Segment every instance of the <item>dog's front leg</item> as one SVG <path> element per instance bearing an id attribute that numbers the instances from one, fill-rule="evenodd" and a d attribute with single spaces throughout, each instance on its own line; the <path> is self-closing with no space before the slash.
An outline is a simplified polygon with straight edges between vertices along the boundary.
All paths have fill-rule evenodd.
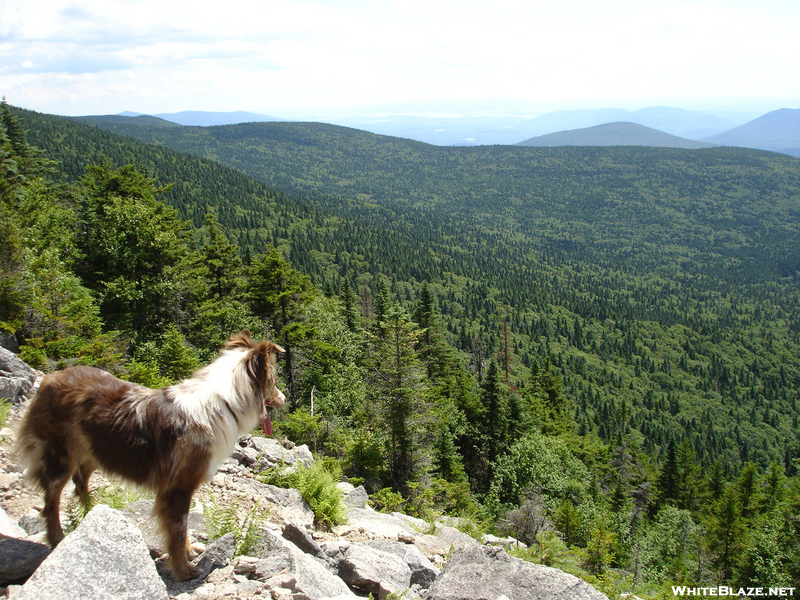
<path id="1" fill-rule="evenodd" d="M 178 582 L 199 576 L 199 569 L 189 563 L 187 555 L 190 547 L 187 534 L 187 518 L 191 503 L 192 490 L 174 489 L 168 489 L 157 494 L 155 509 L 159 519 L 167 541 L 170 564 L 173 572 L 173 576 Z"/>

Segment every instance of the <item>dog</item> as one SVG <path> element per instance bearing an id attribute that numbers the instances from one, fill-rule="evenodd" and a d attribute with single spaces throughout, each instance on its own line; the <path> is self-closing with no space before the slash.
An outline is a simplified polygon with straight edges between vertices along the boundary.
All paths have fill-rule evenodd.
<path id="1" fill-rule="evenodd" d="M 44 516 L 48 541 L 54 548 L 64 537 L 59 516 L 60 495 L 69 478 L 73 479 L 76 494 L 85 505 L 89 502 L 88 480 L 96 468 L 156 492 L 154 511 L 166 539 L 172 576 L 179 581 L 196 577 L 199 570 L 188 562 L 194 555 L 187 537 L 187 518 L 193 494 L 201 484 L 213 478 L 218 468 L 231 454 L 239 437 L 251 431 L 260 421 L 266 435 L 272 433 L 268 407 L 279 408 L 285 401 L 285 396 L 276 386 L 275 356 L 285 350 L 270 341 L 254 343 L 248 330 L 232 335 L 214 362 L 194 373 L 192 378 L 160 390 L 125 382 L 100 369 L 76 365 L 46 376 L 20 423 L 17 451 L 29 481 L 44 493 Z"/>

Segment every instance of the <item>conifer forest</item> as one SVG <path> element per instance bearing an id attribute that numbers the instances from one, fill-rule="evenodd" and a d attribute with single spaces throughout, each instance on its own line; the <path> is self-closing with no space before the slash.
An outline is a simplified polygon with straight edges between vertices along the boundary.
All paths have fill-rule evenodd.
<path id="1" fill-rule="evenodd" d="M 310 446 L 333 471 L 368 490 L 374 508 L 432 519 L 440 514 L 458 518 L 464 530 L 513 536 L 528 545 L 519 556 L 582 576 L 610 596 L 628 590 L 645 599 L 672 598 L 671 585 L 800 586 L 800 159 L 774 153 L 727 147 L 692 150 L 634 147 L 440 147 L 323 124 L 272 122 L 213 127 L 170 127 L 123 118 L 87 122 L 28 111 L 0 104 L 0 330 L 18 341 L 20 358 L 46 373 L 73 364 L 94 365 L 153 388 L 172 384 L 208 362 L 231 334 L 246 328 L 281 345 L 280 384 L 288 403 L 273 419 L 277 434 Z"/>

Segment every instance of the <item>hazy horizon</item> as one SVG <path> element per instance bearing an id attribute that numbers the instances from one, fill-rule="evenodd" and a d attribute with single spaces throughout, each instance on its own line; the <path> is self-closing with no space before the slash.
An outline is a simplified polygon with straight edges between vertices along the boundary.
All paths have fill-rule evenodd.
<path id="1" fill-rule="evenodd" d="M 545 0 L 455 1 L 278 0 L 233 2 L 220 9 L 218 3 L 197 2 L 189 9 L 175 0 L 6 0 L 0 20 L 0 91 L 12 105 L 62 115 L 116 114 L 126 111 L 154 114 L 187 111 L 246 111 L 285 118 L 362 112 L 392 105 L 501 102 L 533 113 L 572 109 L 613 108 L 632 109 L 660 105 L 697 110 L 722 104 L 733 110 L 757 106 L 764 110 L 800 106 L 800 58 L 795 41 L 800 38 L 800 4 L 793 0 L 697 0 L 693 2 L 617 0 L 608 3 L 574 0 L 556 3 Z"/>

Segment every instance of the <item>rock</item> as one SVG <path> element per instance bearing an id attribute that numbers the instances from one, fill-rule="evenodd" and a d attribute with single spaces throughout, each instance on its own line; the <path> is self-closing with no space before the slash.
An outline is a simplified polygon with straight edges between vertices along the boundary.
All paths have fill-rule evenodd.
<path id="1" fill-rule="evenodd" d="M 0 536 L 3 536 L 13 538 L 26 538 L 28 535 L 26 531 L 21 527 L 14 520 L 10 518 L 2 507 L 0 507 Z"/>
<path id="2" fill-rule="evenodd" d="M 0 587 L 16 582 L 20 583 L 28 579 L 50 553 L 50 548 L 46 545 L 26 540 L 8 537 L 0 540 Z"/>
<path id="3" fill-rule="evenodd" d="M 259 454 L 255 448 L 249 447 L 237 447 L 232 453 L 231 457 L 243 465 L 250 466 L 257 462 Z"/>
<path id="4" fill-rule="evenodd" d="M 312 526 L 314 522 L 314 514 L 307 502 L 303 499 L 298 490 L 282 488 L 262 483 L 252 479 L 238 478 L 234 479 L 227 479 L 224 484 L 229 489 L 247 493 L 252 497 L 256 497 L 275 505 L 275 512 L 279 512 L 283 522 L 291 522 L 301 526 Z"/>
<path id="5" fill-rule="evenodd" d="M 147 499 L 135 501 L 121 510 L 122 514 L 139 529 L 152 555 L 157 556 L 166 552 L 165 540 L 157 519 L 152 513 L 155 500 Z M 188 515 L 188 523 L 189 537 L 194 539 L 198 534 L 205 536 L 206 528 L 203 515 L 191 511 Z"/>
<path id="6" fill-rule="evenodd" d="M 550 600 L 608 600 L 606 596 L 582 580 L 554 568 L 533 564 L 510 556 L 502 548 L 471 545 L 457 548 L 434 583 L 428 590 L 426 596 L 428 600 L 495 600 L 502 596 L 513 599 L 520 598 L 546 598 Z"/>
<path id="7" fill-rule="evenodd" d="M 228 533 L 210 543 L 202 554 L 193 561 L 200 571 L 199 578 L 206 578 L 213 570 L 225 568 L 232 562 L 236 545 L 235 535 L 232 533 Z"/>
<path id="8" fill-rule="evenodd" d="M 44 534 L 46 530 L 46 527 L 42 519 L 36 511 L 36 514 L 28 514 L 24 515 L 19 519 L 18 524 L 24 531 L 26 535 L 25 537 L 31 537 L 40 534 Z"/>
<path id="9" fill-rule="evenodd" d="M 0 399 L 9 399 L 13 402 L 17 401 L 20 397 L 28 392 L 33 387 L 37 377 L 37 372 L 30 367 L 13 353 L 6 349 L 0 346 Z"/>
<path id="10" fill-rule="evenodd" d="M 349 526 L 362 529 L 373 534 L 374 536 L 388 539 L 397 540 L 399 534 L 407 534 L 413 536 L 418 535 L 418 532 L 413 528 L 409 522 L 395 515 L 380 513 L 368 508 L 349 508 L 346 513 L 346 518 Z"/>
<path id="11" fill-rule="evenodd" d="M 395 542 L 388 540 L 372 540 L 361 543 L 361 545 L 399 556 L 411 569 L 411 585 L 416 585 L 422 588 L 428 588 L 440 573 L 440 570 L 431 563 L 416 546 L 400 542 Z"/>
<path id="12" fill-rule="evenodd" d="M 262 532 L 262 548 L 257 566 L 256 578 L 266 581 L 271 587 L 275 586 L 289 590 L 293 598 L 307 597 L 311 600 L 320 600 L 328 598 L 352 598 L 356 597 L 343 581 L 328 570 L 323 562 L 303 552 L 290 542 L 265 529 Z"/>
<path id="13" fill-rule="evenodd" d="M 318 558 L 325 559 L 326 555 L 304 527 L 301 527 L 293 523 L 288 523 L 283 527 L 282 534 L 283 538 L 291 542 L 302 551 Z"/>
<path id="14" fill-rule="evenodd" d="M 366 593 L 372 594 L 383 600 L 390 594 L 407 590 L 411 585 L 412 571 L 403 559 L 396 555 L 362 545 L 352 544 L 344 551 L 339 563 L 339 574 L 343 581 L 353 587 Z"/>
<path id="15" fill-rule="evenodd" d="M 482 539 L 484 544 L 492 546 L 501 546 L 508 550 L 519 548 L 526 549 L 527 545 L 520 541 L 510 536 L 502 538 L 491 534 L 485 534 Z"/>
<path id="16" fill-rule="evenodd" d="M 258 463 L 253 467 L 257 470 L 263 470 L 274 467 L 280 464 L 295 466 L 300 463 L 308 467 L 314 464 L 314 458 L 307 445 L 293 446 L 288 448 L 275 439 L 256 436 L 243 437 L 239 444 L 247 448 L 251 448 L 255 450 Z"/>
<path id="17" fill-rule="evenodd" d="M 363 485 L 356 487 L 349 483 L 345 482 L 341 482 L 336 485 L 343 492 L 343 501 L 347 507 L 360 508 L 366 508 L 369 499 L 369 495 Z"/>
<path id="18" fill-rule="evenodd" d="M 167 600 L 168 596 L 164 583 L 159 577 L 140 532 L 117 511 L 102 504 L 92 509 L 80 525 L 59 544 L 25 584 L 14 596 L 15 600 L 56 600 L 68 597 L 74 600 L 94 600 L 98 598 L 113 598 L 117 600 Z"/>

